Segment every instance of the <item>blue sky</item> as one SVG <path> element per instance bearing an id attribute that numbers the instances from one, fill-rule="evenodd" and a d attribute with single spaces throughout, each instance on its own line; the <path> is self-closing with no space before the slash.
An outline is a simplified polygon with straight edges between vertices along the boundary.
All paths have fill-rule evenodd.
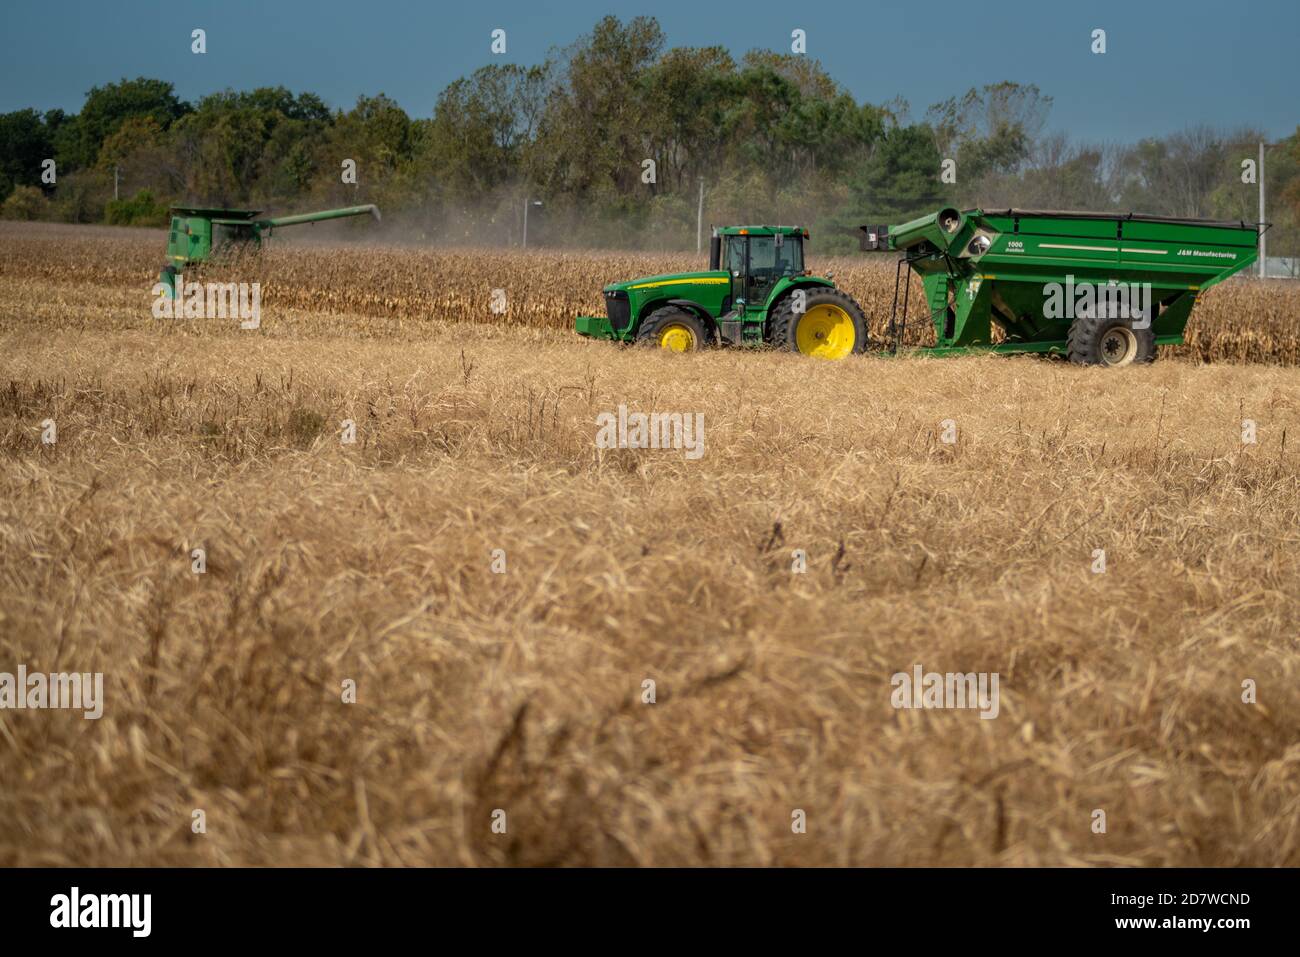
<path id="1" fill-rule="evenodd" d="M 407 0 L 71 0 L 4 0 L 0 13 L 0 112 L 27 107 L 78 110 L 89 87 L 138 74 L 168 80 L 189 101 L 218 89 L 278 85 L 317 92 L 332 106 L 349 107 L 359 94 L 386 92 L 415 117 L 430 116 L 437 94 L 448 82 L 490 61 L 539 62 L 552 46 L 570 43 L 608 12 L 626 18 L 645 12 L 657 16 L 671 45 L 726 45 L 737 57 L 753 47 L 788 51 L 793 28 L 806 30 L 809 52 L 860 100 L 883 102 L 902 95 L 918 119 L 929 104 L 978 85 L 1006 79 L 1035 84 L 1056 100 L 1048 126 L 1082 140 L 1129 141 L 1202 123 L 1226 129 L 1259 125 L 1273 138 L 1288 135 L 1300 124 L 1297 43 L 1300 38 L 1300 4 L 1292 0 L 1078 0 L 1068 3 L 1045 0 L 910 0 L 842 2 L 743 0 L 628 2 L 497 0 L 450 4 Z M 488 46 L 493 28 L 507 30 L 508 54 L 494 58 Z M 1094 56 L 1089 49 L 1092 29 L 1106 29 L 1108 53 Z M 190 53 L 190 30 L 207 30 L 208 54 Z"/>

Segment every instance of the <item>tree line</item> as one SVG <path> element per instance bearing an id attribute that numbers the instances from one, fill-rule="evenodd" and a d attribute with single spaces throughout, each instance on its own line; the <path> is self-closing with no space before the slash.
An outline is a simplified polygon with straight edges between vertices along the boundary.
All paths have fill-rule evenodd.
<path id="1" fill-rule="evenodd" d="M 1255 221 L 1258 189 L 1243 161 L 1255 159 L 1260 130 L 1195 128 L 1130 144 L 1076 142 L 1047 128 L 1053 98 L 1035 86 L 1005 82 L 963 92 L 914 116 L 907 102 L 861 103 L 806 55 L 753 50 L 737 61 L 723 46 L 670 48 L 656 19 L 606 17 L 587 34 L 535 65 L 492 64 L 454 81 L 440 93 L 431 118 L 411 117 L 386 95 L 362 96 L 350 110 L 331 110 L 316 94 L 277 87 L 213 93 L 192 104 L 179 99 L 171 82 L 140 77 L 92 88 L 78 114 L 27 109 L 0 115 L 0 209 L 5 217 L 160 226 L 170 203 L 289 210 L 372 202 L 381 205 L 390 237 L 422 242 L 505 244 L 520 242 L 526 204 L 530 242 L 639 248 L 693 248 L 698 204 L 702 187 L 706 223 L 806 223 L 820 251 L 849 249 L 858 223 L 899 221 L 944 205 L 1133 211 Z M 1270 253 L 1295 256 L 1300 246 L 1300 129 L 1268 151 Z"/>

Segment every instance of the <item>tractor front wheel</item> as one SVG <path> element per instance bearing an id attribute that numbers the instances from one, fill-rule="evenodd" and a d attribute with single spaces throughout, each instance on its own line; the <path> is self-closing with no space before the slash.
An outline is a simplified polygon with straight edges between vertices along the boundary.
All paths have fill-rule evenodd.
<path id="1" fill-rule="evenodd" d="M 853 298 L 837 289 L 797 290 L 781 301 L 771 318 L 770 341 L 776 348 L 812 356 L 834 360 L 865 351 L 868 343 L 865 318 L 860 307 Z"/>
<path id="2" fill-rule="evenodd" d="M 695 314 L 671 305 L 652 312 L 641 325 L 637 333 L 637 344 L 656 347 L 675 352 L 695 351 L 708 344 L 709 338 L 703 323 Z"/>
<path id="3" fill-rule="evenodd" d="M 1150 325 L 1143 329 L 1135 328 L 1131 319 L 1084 316 L 1077 316 L 1072 323 L 1068 335 L 1068 354 L 1070 361 L 1080 364 L 1116 367 L 1154 361 L 1156 354 L 1155 337 Z"/>

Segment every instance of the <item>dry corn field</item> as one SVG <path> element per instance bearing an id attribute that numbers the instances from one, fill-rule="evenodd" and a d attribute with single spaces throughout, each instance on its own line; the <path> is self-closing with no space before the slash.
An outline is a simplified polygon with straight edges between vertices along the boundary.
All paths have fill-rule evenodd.
<path id="1" fill-rule="evenodd" d="M 152 319 L 147 292 L 163 256 L 161 233 L 0 225 L 0 671 L 104 673 L 103 717 L 65 710 L 0 709 L 0 865 L 1300 865 L 1300 295 L 1290 287 L 1235 284 L 1205 295 L 1183 360 L 1110 371 L 1030 358 L 806 360 L 776 352 L 716 351 L 677 356 L 583 341 L 564 328 L 574 313 L 599 307 L 603 282 L 696 264 L 695 258 L 278 245 L 237 277 L 264 283 L 262 326 Z M 619 409 L 704 414 L 704 452 L 597 448 L 596 416 Z M 891 676 L 915 669 L 999 675 L 997 717 L 970 709 L 894 708 Z M 830 267 L 875 318 L 892 293 L 892 265 L 847 259 Z M 507 289 L 508 313 L 490 313 L 490 289 Z"/>
<path id="2" fill-rule="evenodd" d="M 265 252 L 191 276 L 198 280 L 260 282 L 265 309 L 296 318 L 304 313 L 365 316 L 371 321 L 349 327 L 349 335 L 421 336 L 430 320 L 528 326 L 568 332 L 576 314 L 603 314 L 602 287 L 609 282 L 632 277 L 703 268 L 702 257 L 676 254 L 600 253 L 522 253 L 493 250 L 434 251 L 397 246 L 317 246 L 274 237 Z M 96 286 L 117 309 L 93 319 L 97 327 L 140 324 L 139 303 L 157 277 L 167 236 L 161 231 L 0 223 L 0 281 L 15 295 L 48 298 L 51 285 Z M 1275 280 L 1264 283 L 1238 280 L 1209 290 L 1195 308 L 1184 347 L 1160 347 L 1161 357 L 1196 357 L 1209 362 L 1232 361 L 1300 365 L 1300 283 Z M 895 269 L 893 256 L 860 255 L 846 258 L 810 257 L 809 264 L 818 273 L 828 273 L 865 308 L 871 337 L 883 341 L 893 299 Z M 907 342 L 917 345 L 933 344 L 933 328 L 919 316 L 924 297 L 918 280 L 913 283 Z M 298 334 L 291 317 L 266 335 Z M 493 312 L 493 293 L 497 288 L 505 292 L 505 312 Z"/>

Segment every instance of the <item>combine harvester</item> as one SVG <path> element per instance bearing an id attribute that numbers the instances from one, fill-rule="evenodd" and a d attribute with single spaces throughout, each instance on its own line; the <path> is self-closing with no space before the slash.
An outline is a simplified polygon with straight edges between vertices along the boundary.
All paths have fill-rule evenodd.
<path id="1" fill-rule="evenodd" d="M 263 238 L 269 239 L 274 228 L 369 214 L 378 222 L 381 213 L 376 205 L 371 204 L 359 206 L 257 220 L 260 211 L 231 209 L 173 206 L 166 256 L 169 261 L 161 270 L 160 281 L 170 292 L 168 297 L 175 298 L 175 276 L 189 267 L 226 253 L 261 247 Z"/>
<path id="2" fill-rule="evenodd" d="M 920 274 L 937 345 L 909 351 L 939 355 L 982 351 L 1062 354 L 1079 363 L 1117 366 L 1154 360 L 1156 345 L 1179 344 L 1198 293 L 1257 261 L 1258 228 L 1247 223 L 1111 214 L 946 209 L 897 226 L 861 226 L 860 246 L 865 251 L 900 251 L 889 330 L 891 342 L 877 344 L 898 354 L 907 327 L 911 269 Z M 866 322 L 860 305 L 826 277 L 813 276 L 804 266 L 803 245 L 809 231 L 796 227 L 753 226 L 714 229 L 708 271 L 638 278 L 605 286 L 606 316 L 577 318 L 575 331 L 592 338 L 656 345 L 674 351 L 689 351 L 708 345 L 766 345 L 823 358 L 838 359 L 868 350 Z"/>

